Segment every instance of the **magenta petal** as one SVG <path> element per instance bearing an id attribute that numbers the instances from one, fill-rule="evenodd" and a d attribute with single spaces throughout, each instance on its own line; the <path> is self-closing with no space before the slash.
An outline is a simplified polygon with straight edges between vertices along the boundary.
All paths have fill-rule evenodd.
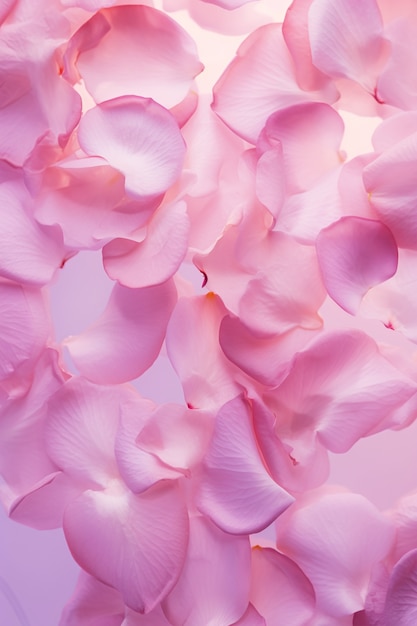
<path id="1" fill-rule="evenodd" d="M 233 537 L 223 532 L 204 517 L 190 517 L 190 541 L 187 555 L 181 575 L 177 584 L 164 602 L 163 608 L 172 626 L 206 626 L 211 623 L 220 626 L 229 626 L 239 619 L 246 611 L 249 599 L 250 571 L 250 545 L 247 537 Z"/>
<path id="2" fill-rule="evenodd" d="M 398 249 L 394 238 L 390 230 L 382 222 L 356 217 L 344 217 L 321 231 L 317 238 L 316 244 L 319 263 L 326 288 L 330 296 L 344 309 L 353 315 L 358 311 L 362 298 L 370 288 L 392 277 L 397 270 L 398 258 Z"/>
<path id="3" fill-rule="evenodd" d="M 404 555 L 395 566 L 392 572 L 387 591 L 386 602 L 381 622 L 384 626 L 388 626 L 392 624 L 396 626 L 410 626 L 417 622 L 417 549 L 414 549 Z"/>
<path id="4" fill-rule="evenodd" d="M 89 156 L 101 156 L 113 167 L 121 172 L 125 177 L 126 192 L 136 198 L 152 199 L 163 194 L 176 181 L 180 174 L 185 153 L 185 144 L 175 119 L 171 113 L 152 100 L 134 96 L 125 96 L 106 101 L 86 112 L 81 120 L 78 131 L 78 137 L 81 147 Z"/>
<path id="5" fill-rule="evenodd" d="M 64 515 L 64 532 L 72 554 L 81 567 L 101 581 L 118 589 L 127 605 L 140 613 L 151 611 L 169 591 L 177 580 L 181 570 L 188 540 L 188 515 L 178 492 L 172 485 L 159 485 L 138 496 L 127 490 L 120 481 L 116 480 L 103 491 L 86 491 L 68 505 Z"/>
<path id="6" fill-rule="evenodd" d="M 230 533 L 239 534 L 258 532 L 267 526 L 283 512 L 295 499 L 280 487 L 269 475 L 259 455 L 247 404 L 240 398 L 236 398 L 222 407 L 217 416 L 212 442 L 204 460 L 199 492 L 197 501 L 199 509 L 225 531 Z"/>
<path id="7" fill-rule="evenodd" d="M 93 382 L 108 384 L 120 383 L 136 378 L 149 368 L 158 356 L 165 336 L 166 327 L 176 301 L 176 289 L 172 280 L 159 285 L 138 289 L 130 289 L 116 284 L 113 290 L 106 308 L 101 317 L 88 329 L 80 335 L 67 339 L 66 344 L 73 359 L 81 374 Z"/>

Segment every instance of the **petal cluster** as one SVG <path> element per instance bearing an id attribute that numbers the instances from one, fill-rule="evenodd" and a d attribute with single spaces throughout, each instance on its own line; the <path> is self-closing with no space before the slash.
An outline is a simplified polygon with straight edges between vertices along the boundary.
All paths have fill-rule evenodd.
<path id="1" fill-rule="evenodd" d="M 417 621 L 417 495 L 411 492 L 385 513 L 363 496 L 327 484 L 331 455 L 348 453 L 362 438 L 409 427 L 417 418 L 417 380 L 415 354 L 417 339 L 417 96 L 415 91 L 417 7 L 408 0 L 292 0 L 281 21 L 267 0 L 167 0 L 162 3 L 114 0 L 8 0 L 0 3 L 0 388 L 0 497 L 11 519 L 42 530 L 62 527 L 68 547 L 81 572 L 77 586 L 62 613 L 59 626 L 410 626 Z M 100 255 L 103 273 L 112 287 L 106 304 L 90 324 L 61 339 L 51 310 L 51 295 L 64 270 L 88 251 Z M 344 148 L 349 114 L 374 118 L 376 128 L 368 152 L 351 155 Z M 157 394 L 146 393 L 146 375 L 168 362 L 184 398 L 162 403 L 167 382 L 160 373 Z M 226 49 L 235 34 L 242 36 L 231 57 L 222 59 L 212 78 L 213 47 L 205 54 L 205 38 Z"/>

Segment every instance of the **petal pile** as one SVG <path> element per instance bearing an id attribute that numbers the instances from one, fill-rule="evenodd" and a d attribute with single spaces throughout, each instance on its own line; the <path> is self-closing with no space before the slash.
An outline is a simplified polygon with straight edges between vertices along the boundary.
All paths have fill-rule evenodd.
<path id="1" fill-rule="evenodd" d="M 417 419 L 416 345 L 417 341 L 417 112 L 416 69 L 417 5 L 411 0 L 297 0 L 282 2 L 235 0 L 127 0 L 3 0 L 0 7 L 0 496 L 10 519 L 44 531 L 62 527 L 69 550 L 81 570 L 78 583 L 63 612 L 58 626 L 413 626 L 417 619 L 417 491 L 405 496 L 385 513 L 363 495 L 327 484 L 332 460 L 382 432 L 405 430 Z M 61 334 L 54 305 L 66 279 L 92 252 L 102 260 L 101 275 L 109 288 L 105 299 L 94 282 L 95 314 Z M 375 131 L 356 153 L 352 150 L 352 120 L 370 118 Z M 77 294 L 86 293 L 83 272 L 76 276 Z M 84 298 L 75 295 L 80 315 L 86 312 Z"/>

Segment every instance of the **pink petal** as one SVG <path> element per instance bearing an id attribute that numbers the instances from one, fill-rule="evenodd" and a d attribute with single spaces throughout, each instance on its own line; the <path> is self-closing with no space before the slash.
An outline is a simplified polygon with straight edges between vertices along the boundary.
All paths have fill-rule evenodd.
<path id="1" fill-rule="evenodd" d="M 142 241 L 135 241 L 133 234 L 130 239 L 114 239 L 103 248 L 103 261 L 105 269 L 109 276 L 124 285 L 133 288 L 147 287 L 165 282 L 177 271 L 187 252 L 188 236 L 190 224 L 187 212 L 187 208 L 185 202 L 177 202 L 172 204 L 162 205 L 151 218 Z"/>
<path id="2" fill-rule="evenodd" d="M 188 515 L 177 491 L 170 485 L 158 485 L 139 496 L 134 495 L 116 480 L 103 491 L 86 491 L 68 505 L 64 517 L 64 532 L 73 557 L 87 572 L 120 591 L 124 602 L 132 609 L 142 613 L 151 611 L 171 589 L 180 575 L 188 540 Z"/>
<path id="3" fill-rule="evenodd" d="M 43 23 L 30 18 L 15 25 L 7 24 L 3 25 L 2 42 L 0 46 L 0 64 L 2 107 L 0 113 L 0 130 L 2 138 L 0 158 L 21 167 L 39 142 L 58 147 L 65 146 L 71 133 L 79 121 L 81 113 L 81 100 L 80 95 L 61 77 L 57 61 L 56 49 L 60 44 L 59 37 L 64 37 L 63 24 L 66 33 L 67 23 L 61 16 L 57 17 L 51 10 L 48 30 Z M 59 102 L 59 106 L 51 107 L 51 102 Z"/>
<path id="4" fill-rule="evenodd" d="M 370 502 L 360 495 L 348 493 L 316 493 L 312 492 L 303 498 L 277 521 L 277 547 L 297 563 L 312 583 L 316 594 L 317 607 L 331 616 L 338 617 L 351 614 L 363 608 L 372 567 L 384 558 L 389 550 L 394 537 L 394 529 L 386 519 Z"/>
<path id="5" fill-rule="evenodd" d="M 247 608 L 249 599 L 250 569 L 250 546 L 247 537 L 233 537 L 224 533 L 204 517 L 191 517 L 190 522 L 190 540 L 186 560 L 179 581 L 163 603 L 164 610 L 172 626 L 206 626 L 211 623 L 221 626 L 230 626 L 243 615 Z"/>
<path id="6" fill-rule="evenodd" d="M 283 38 L 281 24 L 269 24 L 254 31 L 243 43 L 237 51 L 237 56 L 229 65 L 214 87 L 213 109 L 222 120 L 235 132 L 244 139 L 255 144 L 258 136 L 270 115 L 279 109 L 310 99 L 308 94 L 300 89 L 294 76 L 293 63 Z"/>
<path id="7" fill-rule="evenodd" d="M 382 222 L 356 217 L 344 217 L 321 231 L 316 242 L 318 258 L 326 288 L 330 296 L 344 309 L 349 313 L 354 314 L 358 311 L 362 298 L 370 288 L 392 277 L 397 270 L 398 256 L 397 245 L 391 232 Z"/>
<path id="8" fill-rule="evenodd" d="M 61 231 L 57 226 L 43 226 L 36 222 L 31 213 L 32 201 L 21 179 L 16 177 L 15 180 L 10 180 L 0 185 L 0 218 L 2 226 L 0 232 L 0 275 L 15 281 L 33 285 L 43 285 L 49 282 L 57 270 L 61 265 L 65 255 Z M 7 176 L 9 167 L 5 164 L 1 169 L 1 174 Z"/>
<path id="9" fill-rule="evenodd" d="M 73 249 L 96 249 L 103 246 L 103 240 L 108 241 L 113 238 L 129 234 L 146 223 L 155 208 L 155 204 L 149 201 L 143 202 L 125 197 L 125 177 L 99 157 L 68 158 L 49 168 L 44 174 L 40 191 L 36 198 L 35 217 L 41 223 L 47 225 L 59 224 L 63 232 L 65 245 Z"/>
<path id="10" fill-rule="evenodd" d="M 417 302 L 415 298 L 417 292 L 415 286 L 416 279 L 415 270 L 415 265 L 417 261 L 417 252 L 413 250 L 407 250 L 399 248 L 399 254 L 398 269 L 394 277 L 388 281 L 376 287 L 366 294 L 361 306 L 361 314 L 374 319 L 378 319 L 388 328 L 398 331 L 415 343 L 417 342 Z"/>
<path id="11" fill-rule="evenodd" d="M 417 104 L 413 77 L 417 69 L 415 55 L 409 53 L 413 48 L 416 35 L 416 14 L 409 11 L 403 11 L 398 17 L 386 30 L 386 35 L 391 47 L 391 53 L 387 63 L 378 79 L 377 88 L 378 99 L 387 104 L 404 109 L 415 109 Z"/>
<path id="12" fill-rule="evenodd" d="M 162 12 L 149 6 L 137 5 L 127 5 L 102 10 L 83 25 L 70 42 L 66 60 L 68 73 L 74 72 L 73 62 L 97 104 L 127 94 L 153 99 L 168 109 L 179 103 L 186 97 L 195 76 L 204 69 L 198 58 L 196 46 L 191 37 L 177 23 Z"/>
<path id="13" fill-rule="evenodd" d="M 295 64 L 295 73 L 299 84 L 302 89 L 309 91 L 323 89 L 328 96 L 333 101 L 337 99 L 337 90 L 328 78 L 314 66 L 310 46 L 308 27 L 308 15 L 313 0 L 294 0 L 288 8 L 286 12 L 283 24 L 283 32 L 284 38 Z"/>
<path id="14" fill-rule="evenodd" d="M 123 96 L 103 103 L 85 113 L 79 125 L 78 138 L 82 149 L 89 155 L 102 157 L 113 167 L 121 172 L 125 177 L 126 191 L 134 197 L 151 200 L 164 194 L 180 175 L 185 152 L 185 145 L 176 121 L 170 112 L 152 100 L 135 96 Z"/>
<path id="15" fill-rule="evenodd" d="M 19 381 L 14 379 L 13 390 L 7 397 L 7 401 L 1 408 L 0 431 L 0 472 L 12 493 L 12 499 L 30 491 L 37 483 L 58 469 L 47 453 L 45 442 L 45 425 L 47 414 L 47 401 L 63 384 L 65 379 L 58 363 L 58 353 L 54 350 L 49 348 L 44 350 L 36 362 L 31 365 L 29 380 L 23 380 L 22 388 L 19 389 Z"/>
<path id="16" fill-rule="evenodd" d="M 71 500 L 79 495 L 80 490 L 63 472 L 56 472 L 47 476 L 36 484 L 32 489 L 14 500 L 10 507 L 9 514 L 10 518 L 18 522 L 39 530 L 48 530 L 62 527 L 64 511 L 66 507 Z"/>
<path id="17" fill-rule="evenodd" d="M 417 549 L 414 549 L 404 555 L 395 566 L 392 572 L 387 591 L 386 602 L 381 622 L 385 626 L 392 624 L 399 626 L 410 626 L 417 621 Z"/>
<path id="18" fill-rule="evenodd" d="M 352 79 L 360 83 L 373 94 L 375 88 L 376 76 L 386 59 L 387 46 L 383 36 L 383 23 L 376 0 L 364 0 L 353 2 L 349 0 L 315 0 L 312 4 L 309 11 L 309 30 L 312 58 L 314 64 L 319 70 L 332 77 L 343 77 Z"/>
<path id="19" fill-rule="evenodd" d="M 257 147 L 261 150 L 269 150 L 277 144 L 282 144 L 283 158 L 283 163 L 285 170 L 285 182 L 288 193 L 295 193 L 303 191 L 309 188 L 321 178 L 327 171 L 340 165 L 340 146 L 344 131 L 344 125 L 340 115 L 331 107 L 325 103 L 308 102 L 293 105 L 273 113 L 268 119 L 259 137 Z"/>
<path id="20" fill-rule="evenodd" d="M 240 392 L 240 388 L 234 379 L 232 364 L 227 360 L 218 344 L 219 325 L 226 312 L 219 298 L 212 293 L 208 293 L 206 296 L 180 299 L 174 311 L 167 330 L 166 345 L 169 358 L 182 383 L 186 401 L 192 408 L 204 408 L 208 410 L 219 407 L 229 400 L 233 398 Z M 187 333 L 183 334 L 186 327 Z"/>
<path id="21" fill-rule="evenodd" d="M 304 626 L 313 615 L 315 607 L 315 596 L 313 588 L 310 582 L 299 567 L 287 557 L 273 549 L 256 547 L 252 551 L 252 570 L 251 601 L 266 620 L 266 624 L 287 624 L 293 626 Z"/>
<path id="22" fill-rule="evenodd" d="M 237 318 L 226 315 L 220 325 L 219 342 L 227 358 L 249 375 L 265 385 L 272 387 L 278 386 L 286 377 L 290 369 L 295 353 L 304 347 L 315 335 L 316 331 L 307 330 L 300 328 L 296 328 L 276 337 L 260 337 L 256 335 Z"/>
<path id="23" fill-rule="evenodd" d="M 274 218 L 277 219 L 284 203 L 286 194 L 286 179 L 284 167 L 284 158 L 282 144 L 280 141 L 276 146 L 264 151 L 259 158 L 256 167 L 256 194 L 259 200 L 269 211 Z"/>
<path id="24" fill-rule="evenodd" d="M 208 446 L 213 431 L 213 418 L 211 414 L 197 409 L 188 409 L 184 406 L 169 403 L 156 407 L 146 400 L 137 399 L 133 402 L 125 403 L 121 408 L 121 421 L 115 444 L 116 457 L 121 474 L 129 488 L 136 493 L 140 493 L 159 480 L 174 479 L 184 476 L 190 477 L 191 473 L 200 462 Z M 191 440 L 193 445 L 188 445 Z"/>
<path id="25" fill-rule="evenodd" d="M 141 493 L 159 481 L 170 479 L 175 480 L 183 476 L 184 472 L 166 465 L 154 454 L 140 448 L 136 442 L 138 434 L 144 427 L 151 416 L 157 409 L 151 401 L 136 397 L 122 404 L 120 408 L 120 422 L 114 445 L 117 463 L 120 474 L 129 489 L 135 493 Z"/>
<path id="26" fill-rule="evenodd" d="M 304 433 L 300 430 L 293 435 L 289 432 L 290 424 L 284 422 L 283 428 L 279 429 L 279 422 L 276 418 L 275 407 L 271 401 L 272 409 L 267 408 L 264 403 L 256 399 L 252 399 L 254 429 L 261 454 L 268 469 L 275 481 L 284 488 L 290 491 L 301 492 L 320 486 L 327 480 L 330 471 L 328 453 L 315 434 Z M 270 400 L 266 397 L 266 401 Z"/>
<path id="27" fill-rule="evenodd" d="M 312 428 L 318 432 L 320 441 L 332 452 L 345 452 L 361 437 L 396 424 L 397 417 L 402 415 L 402 407 L 416 394 L 416 383 L 392 366 L 381 354 L 375 342 L 365 333 L 351 330 L 323 333 L 304 350 L 296 355 L 291 372 L 280 386 L 267 396 L 277 414 L 276 431 L 291 435 L 289 440 L 295 442 Z"/>
<path id="28" fill-rule="evenodd" d="M 81 378 L 77 377 L 67 382 L 49 401 L 46 437 L 49 454 L 58 467 L 79 483 L 88 487 L 106 486 L 118 473 L 114 455 L 114 443 L 119 421 L 119 404 L 130 399 L 132 392 L 123 387 L 105 387 L 97 386 Z"/>
<path id="29" fill-rule="evenodd" d="M 386 150 L 363 170 L 363 177 L 366 189 L 369 195 L 371 204 L 381 219 L 391 230 L 399 246 L 412 249 L 416 249 L 417 231 L 417 222 L 415 214 L 416 190 L 412 182 L 417 173 L 416 159 L 417 151 L 417 132 L 413 132 Z"/>
<path id="30" fill-rule="evenodd" d="M 139 289 L 130 289 L 116 284 L 113 290 L 106 308 L 101 317 L 88 329 L 80 335 L 67 339 L 65 343 L 80 373 L 91 381 L 104 384 L 124 382 L 136 378 L 148 369 L 157 358 L 165 336 L 166 327 L 176 301 L 176 290 L 172 280 L 160 285 Z"/>
<path id="31" fill-rule="evenodd" d="M 240 619 L 231 626 L 267 626 L 266 622 L 263 616 L 261 616 L 251 603 L 249 604 L 247 610 L 241 619 Z"/>
<path id="32" fill-rule="evenodd" d="M 74 593 L 65 607 L 61 616 L 59 626 L 89 626 L 100 623 L 103 626 L 121 626 L 125 611 L 124 604 L 120 595 L 116 590 L 104 584 L 95 578 L 81 571 Z"/>
<path id="33" fill-rule="evenodd" d="M 0 280 L 0 382 L 13 375 L 20 365 L 32 363 L 40 356 L 50 332 L 50 327 L 44 294 L 38 289 L 23 286 L 4 280 Z"/>
<path id="34" fill-rule="evenodd" d="M 217 415 L 212 442 L 203 462 L 203 470 L 197 500 L 197 507 L 221 528 L 227 532 L 235 534 L 247 534 L 260 531 L 266 527 L 293 503 L 293 497 L 283 490 L 269 475 L 259 455 L 247 404 L 239 397 L 224 405 Z"/>
<path id="35" fill-rule="evenodd" d="M 304 329 L 318 329 L 323 322 L 317 312 L 324 299 L 324 290 L 318 266 L 315 250 L 310 246 L 300 244 L 294 239 L 281 233 L 274 233 L 276 237 L 273 242 L 273 248 L 276 255 L 270 257 L 271 265 L 264 269 L 260 269 L 256 275 L 248 281 L 246 290 L 239 301 L 239 316 L 244 324 L 260 335 L 270 335 L 284 333 L 298 326 Z"/>

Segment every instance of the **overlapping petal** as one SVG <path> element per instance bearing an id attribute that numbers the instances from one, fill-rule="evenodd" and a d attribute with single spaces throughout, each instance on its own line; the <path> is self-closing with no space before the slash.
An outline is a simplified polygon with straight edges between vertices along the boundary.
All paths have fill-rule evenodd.
<path id="1" fill-rule="evenodd" d="M 293 497 L 281 488 L 269 475 L 258 453 L 249 408 L 242 398 L 236 398 L 223 406 L 217 415 L 212 441 L 204 460 L 197 503 L 200 510 L 225 531 L 234 534 L 241 534 L 257 532 L 265 528 L 285 510 L 293 501 Z"/>
<path id="2" fill-rule="evenodd" d="M 172 588 L 180 574 L 188 540 L 188 518 L 184 503 L 175 489 L 170 485 L 158 484 L 139 496 L 133 494 L 118 480 L 114 480 L 103 491 L 87 490 L 68 504 L 64 516 L 64 532 L 72 554 L 81 567 L 101 581 L 119 590 L 125 603 L 131 608 L 142 613 L 151 611 Z"/>
<path id="3" fill-rule="evenodd" d="M 81 146 L 88 156 L 101 156 L 113 167 L 121 172 L 125 177 L 126 192 L 135 197 L 150 201 L 160 198 L 179 177 L 185 152 L 185 146 L 175 118 L 168 111 L 151 99 L 137 96 L 120 96 L 122 97 L 103 102 L 86 113 L 81 120 L 78 131 L 78 138 Z"/>
<path id="4" fill-rule="evenodd" d="M 93 325 L 80 335 L 68 338 L 66 344 L 74 362 L 82 375 L 94 382 L 103 383 L 120 383 L 136 378 L 150 367 L 157 357 L 165 337 L 166 328 L 176 302 L 177 295 L 175 286 L 172 279 L 162 284 L 141 289 L 130 289 L 116 284 L 113 290 L 106 308 L 102 315 Z"/>
<path id="5" fill-rule="evenodd" d="M 195 76 L 204 69 L 198 58 L 196 46 L 193 40 L 184 29 L 168 16 L 146 4 L 115 6 L 99 11 L 81 27 L 70 42 L 66 58 L 66 75 L 73 80 L 77 80 L 77 72 L 81 76 L 87 88 L 98 104 L 127 94 L 155 100 L 165 107 L 170 108 L 179 103 L 186 97 Z"/>

